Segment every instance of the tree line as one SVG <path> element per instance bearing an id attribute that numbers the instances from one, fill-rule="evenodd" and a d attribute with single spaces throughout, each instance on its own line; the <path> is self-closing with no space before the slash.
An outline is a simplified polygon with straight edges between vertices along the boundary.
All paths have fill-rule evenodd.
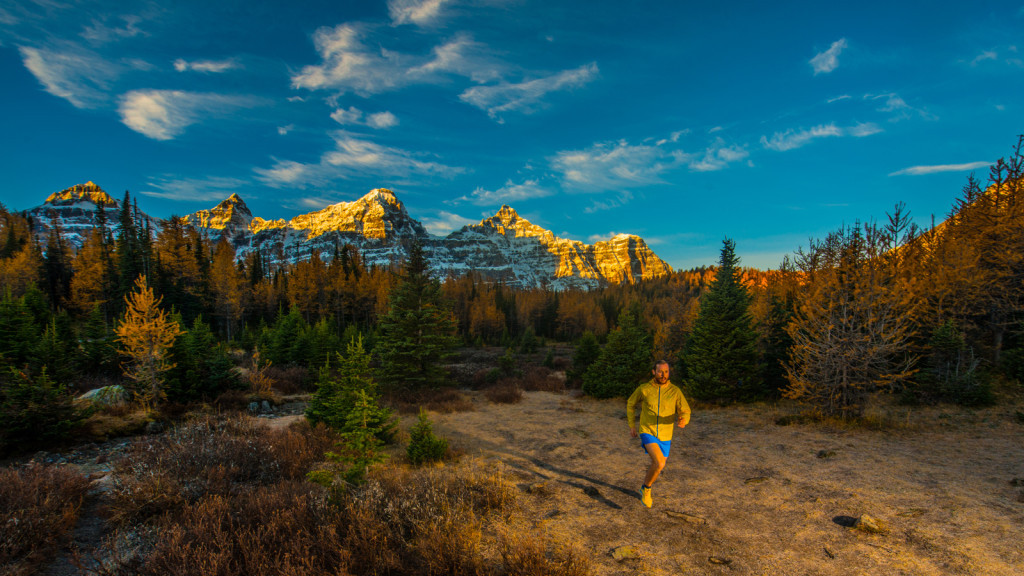
<path id="1" fill-rule="evenodd" d="M 253 250 L 240 260 L 226 238 L 214 241 L 175 216 L 154 232 L 127 192 L 112 225 L 103 207 L 97 209 L 95 226 L 78 251 L 71 250 L 55 220 L 45 242 L 34 241 L 34 221 L 0 207 L 0 377 L 6 405 L 24 404 L 33 393 L 44 399 L 104 379 L 126 378 L 153 391 L 152 374 L 159 375 L 159 394 L 177 403 L 208 399 L 232 387 L 244 387 L 229 355 L 232 349 L 255 351 L 265 364 L 304 366 L 313 375 L 360 339 L 384 388 L 417 389 L 445 384 L 444 362 L 456 345 L 528 349 L 546 341 L 573 342 L 577 347 L 568 378 L 596 397 L 624 395 L 648 373 L 652 359 L 666 359 L 673 365 L 673 377 L 696 400 L 723 403 L 789 396 L 822 414 L 844 417 L 861 416 L 867 397 L 879 390 L 896 392 L 909 402 L 992 403 L 994 381 L 1018 381 L 1024 374 L 1021 322 L 1024 309 L 1024 201 L 1021 197 L 1024 139 L 1019 139 L 1009 156 L 993 164 L 984 184 L 971 174 L 943 222 L 919 229 L 902 202 L 881 222 L 854 223 L 812 241 L 772 271 L 742 268 L 734 241 L 725 239 L 718 265 L 674 272 L 660 278 L 591 290 L 514 289 L 474 274 L 434 279 L 421 249 L 412 245 L 409 258 L 398 267 L 368 266 L 354 247 L 345 244 L 301 262 L 270 265 L 265 255 Z M 132 326 L 153 325 L 148 313 L 158 315 L 165 358 L 150 363 L 149 376 L 138 372 L 139 355 L 131 352 Z"/>

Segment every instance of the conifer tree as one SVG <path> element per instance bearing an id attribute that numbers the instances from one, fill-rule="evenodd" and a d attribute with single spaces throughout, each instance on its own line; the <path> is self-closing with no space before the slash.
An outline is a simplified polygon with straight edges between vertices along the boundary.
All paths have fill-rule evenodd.
<path id="1" fill-rule="evenodd" d="M 356 390 L 353 406 L 349 413 L 344 426 L 346 432 L 341 433 L 341 440 L 335 444 L 336 451 L 326 452 L 325 456 L 341 468 L 314 471 L 309 473 L 310 480 L 330 488 L 336 487 L 336 480 L 342 480 L 345 486 L 355 486 L 365 482 L 368 469 L 372 465 L 386 460 L 387 454 L 381 451 L 384 442 L 379 438 L 381 431 L 378 424 L 381 420 L 381 409 L 373 398 L 364 390 Z"/>
<path id="2" fill-rule="evenodd" d="M 597 359 L 601 353 L 601 347 L 595 335 L 591 331 L 586 331 L 581 337 L 574 354 L 572 362 L 572 367 L 568 375 L 569 378 L 579 384 L 582 380 L 587 370 Z"/>
<path id="3" fill-rule="evenodd" d="M 640 323 L 638 306 L 634 306 L 619 314 L 620 325 L 609 334 L 607 343 L 596 360 L 590 365 L 583 377 L 583 392 L 598 398 L 628 397 L 633 391 L 650 372 L 652 351 L 650 336 Z"/>
<path id="4" fill-rule="evenodd" d="M 136 395 L 142 405 L 148 409 L 156 405 L 163 397 L 163 374 L 174 366 L 169 357 L 169 350 L 181 331 L 179 324 L 171 319 L 166 311 L 160 309 L 161 298 L 155 296 L 152 288 L 148 286 L 145 275 L 136 279 L 136 290 L 125 297 L 126 305 L 125 314 L 115 331 L 122 346 L 122 353 L 130 359 L 123 367 L 125 376 L 134 382 Z"/>
<path id="5" fill-rule="evenodd" d="M 400 282 L 391 292 L 388 313 L 380 320 L 380 337 L 376 349 L 379 353 L 381 382 L 392 390 L 404 389 L 412 390 L 444 385 L 446 374 L 440 363 L 449 356 L 456 343 L 456 322 L 441 294 L 440 283 L 430 277 L 426 258 L 420 245 L 415 243 L 411 246 Z"/>
<path id="6" fill-rule="evenodd" d="M 410 441 L 407 447 L 406 454 L 409 461 L 414 465 L 419 465 L 427 463 L 441 461 L 447 453 L 448 441 L 435 435 L 432 430 L 432 424 L 426 410 L 420 407 L 417 423 L 410 429 Z"/>
<path id="7" fill-rule="evenodd" d="M 204 399 L 212 399 L 220 393 L 239 384 L 238 380 L 233 371 L 233 365 L 223 345 L 219 343 L 208 325 L 200 315 L 193 322 L 190 328 L 177 338 L 169 350 L 169 360 L 173 363 L 173 367 L 167 371 L 164 387 L 168 400 L 182 403 Z M 174 320 L 180 323 L 180 318 L 175 315 Z"/>
<path id="8" fill-rule="evenodd" d="M 350 417 L 357 403 L 359 392 L 365 394 L 377 407 L 372 416 L 372 427 L 376 432 L 378 439 L 385 443 L 393 443 L 397 430 L 397 424 L 393 419 L 391 410 L 378 406 L 377 384 L 370 375 L 370 357 L 364 350 L 362 337 L 358 336 L 349 342 L 345 354 L 337 354 L 337 369 L 332 372 L 328 364 L 321 371 L 317 389 L 306 413 L 307 418 L 313 423 L 321 422 L 343 433 L 351 432 Z"/>
<path id="9" fill-rule="evenodd" d="M 698 399 L 717 401 L 731 401 L 751 399 L 760 395 L 760 378 L 757 361 L 757 336 L 749 313 L 750 295 L 741 282 L 734 241 L 725 238 L 720 255 L 719 267 L 707 293 L 700 300 L 699 312 L 685 346 L 682 359 L 685 370 L 685 381 L 688 392 Z"/>

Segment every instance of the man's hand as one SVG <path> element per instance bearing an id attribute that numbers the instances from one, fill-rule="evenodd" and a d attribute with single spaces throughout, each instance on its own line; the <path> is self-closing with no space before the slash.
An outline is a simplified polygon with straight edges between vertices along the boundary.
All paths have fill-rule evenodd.
<path id="1" fill-rule="evenodd" d="M 637 438 L 638 436 L 637 429 L 634 427 L 630 427 L 630 433 L 632 438 Z"/>
<path id="2" fill-rule="evenodd" d="M 686 424 L 681 420 L 677 421 L 677 427 L 681 429 L 684 428 L 685 428 Z"/>

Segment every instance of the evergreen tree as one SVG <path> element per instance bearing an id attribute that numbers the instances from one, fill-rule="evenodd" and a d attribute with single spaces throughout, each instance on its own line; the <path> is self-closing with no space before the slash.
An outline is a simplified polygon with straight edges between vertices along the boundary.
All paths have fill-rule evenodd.
<path id="1" fill-rule="evenodd" d="M 377 384 L 370 376 L 370 358 L 364 349 L 361 337 L 351 339 L 347 347 L 346 354 L 337 354 L 337 368 L 332 370 L 328 363 L 321 368 L 316 389 L 306 411 L 306 417 L 312 424 L 323 423 L 329 427 L 344 433 L 353 431 L 349 426 L 350 417 L 357 403 L 359 393 L 364 393 L 375 405 L 377 401 Z M 375 413 L 375 420 L 371 423 L 374 429 L 379 431 L 378 438 L 383 442 L 392 442 L 396 431 L 396 425 L 392 420 L 392 412 L 380 407 Z"/>
<path id="2" fill-rule="evenodd" d="M 793 343 L 792 339 L 786 331 L 786 327 L 793 318 L 793 305 L 790 300 L 772 295 L 769 304 L 768 316 L 763 325 L 762 350 L 762 381 L 765 394 L 772 397 L 778 396 L 781 390 L 788 386 L 786 378 L 784 365 L 789 359 L 789 351 Z"/>
<path id="3" fill-rule="evenodd" d="M 419 465 L 427 463 L 441 461 L 447 453 L 448 443 L 446 439 L 436 436 L 432 430 L 432 424 L 425 409 L 421 407 L 419 413 L 417 422 L 410 430 L 410 441 L 406 451 L 408 460 L 414 465 Z"/>
<path id="4" fill-rule="evenodd" d="M 592 331 L 586 331 L 582 336 L 577 346 L 573 357 L 571 370 L 569 371 L 568 378 L 580 385 L 587 370 L 597 359 L 601 353 L 601 346 Z"/>
<path id="5" fill-rule="evenodd" d="M 698 399 L 716 401 L 731 401 L 752 399 L 762 395 L 760 374 L 758 369 L 757 338 L 749 312 L 750 295 L 741 282 L 734 240 L 724 239 L 717 272 L 706 294 L 701 298 L 698 315 L 683 352 L 687 391 Z"/>
<path id="6" fill-rule="evenodd" d="M 380 321 L 380 337 L 376 349 L 379 353 L 381 382 L 392 390 L 404 389 L 413 390 L 444 385 L 446 374 L 440 364 L 457 344 L 455 319 L 442 298 L 440 283 L 430 277 L 426 258 L 420 245 L 416 243 L 411 246 L 401 279 L 391 293 L 388 312 Z"/>
<path id="7" fill-rule="evenodd" d="M 630 395 L 646 376 L 650 373 L 651 365 L 652 345 L 650 336 L 640 323 L 638 306 L 634 306 L 618 315 L 620 325 L 609 334 L 607 343 L 596 360 L 589 366 L 583 377 L 583 390 L 586 394 L 599 398 L 626 397 Z"/>
<path id="8" fill-rule="evenodd" d="M 84 414 L 74 405 L 74 396 L 66 386 L 50 379 L 44 371 L 35 376 L 12 367 L 0 373 L 0 455 L 15 448 L 24 448 L 28 445 L 62 439 L 84 418 Z"/>
<path id="9" fill-rule="evenodd" d="M 219 343 L 208 324 L 199 316 L 193 322 L 190 329 L 182 333 L 174 342 L 169 351 L 169 358 L 174 366 L 166 372 L 164 390 L 169 401 L 183 403 L 205 399 L 210 400 L 225 390 L 235 387 L 240 384 L 233 371 L 233 364 L 223 345 Z M 173 318 L 180 324 L 180 318 Z"/>
<path id="10" fill-rule="evenodd" d="M 378 424 L 381 420 L 381 409 L 373 398 L 363 390 L 356 390 L 354 403 L 345 423 L 346 432 L 342 433 L 340 442 L 336 444 L 337 451 L 326 452 L 325 456 L 332 462 L 339 464 L 341 468 L 314 471 L 309 474 L 310 480 L 328 487 L 334 487 L 338 479 L 350 486 L 365 483 L 367 470 L 371 465 L 384 461 L 388 455 L 380 450 L 383 444 L 379 437 L 381 432 Z"/>

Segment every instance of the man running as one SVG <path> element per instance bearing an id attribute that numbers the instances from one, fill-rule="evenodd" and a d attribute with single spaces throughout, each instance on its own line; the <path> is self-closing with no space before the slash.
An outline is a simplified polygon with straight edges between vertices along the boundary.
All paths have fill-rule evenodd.
<path id="1" fill-rule="evenodd" d="M 681 390 L 669 381 L 669 364 L 661 359 L 654 366 L 652 380 L 639 386 L 628 399 L 626 407 L 628 424 L 632 438 L 640 437 L 641 443 L 651 460 L 640 493 L 642 502 L 649 509 L 652 505 L 651 487 L 665 466 L 666 460 L 669 455 L 674 424 L 680 428 L 684 428 L 690 420 L 691 411 Z M 635 421 L 635 413 L 638 403 L 640 408 L 639 433 Z"/>

